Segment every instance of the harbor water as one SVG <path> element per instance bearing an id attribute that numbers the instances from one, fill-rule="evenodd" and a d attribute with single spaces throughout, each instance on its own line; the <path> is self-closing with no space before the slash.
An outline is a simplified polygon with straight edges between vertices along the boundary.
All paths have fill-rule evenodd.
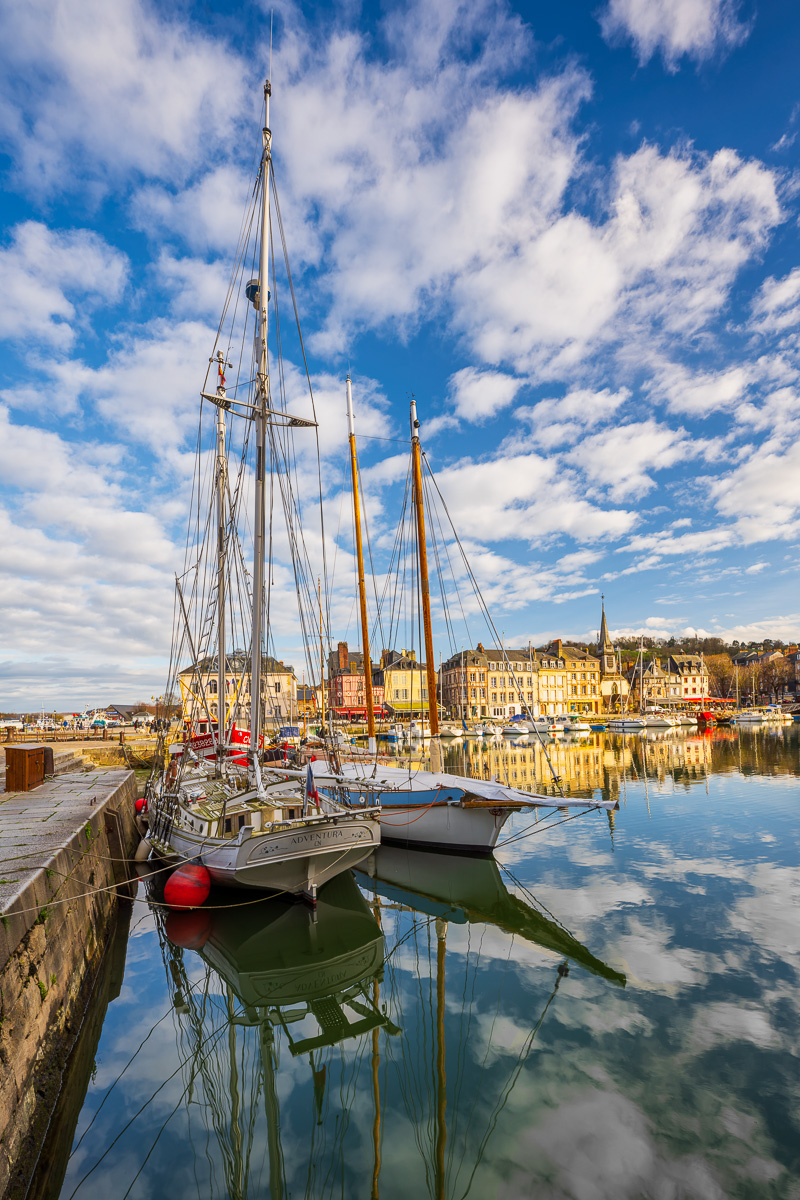
<path id="1" fill-rule="evenodd" d="M 127 935 L 124 983 L 106 1010 L 90 1072 L 65 1084 L 75 1109 L 70 1153 L 64 1176 L 34 1183 L 34 1194 L 68 1200 L 300 1197 L 558 1198 L 800 1197 L 800 725 L 624 738 L 603 734 L 556 746 L 470 743 L 449 748 L 447 767 L 537 790 L 620 799 L 618 812 L 538 809 L 516 815 L 503 829 L 494 861 L 382 848 L 353 875 L 340 876 L 322 891 L 316 914 L 301 903 L 216 890 L 205 911 L 172 915 L 159 906 L 159 877 L 140 881 Z"/>

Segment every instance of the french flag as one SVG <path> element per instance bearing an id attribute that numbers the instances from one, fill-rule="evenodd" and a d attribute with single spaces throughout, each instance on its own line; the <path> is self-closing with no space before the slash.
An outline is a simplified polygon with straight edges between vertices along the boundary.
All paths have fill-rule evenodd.
<path id="1" fill-rule="evenodd" d="M 319 796 L 315 783 L 311 762 L 308 762 L 305 790 L 305 802 L 304 809 L 307 805 L 309 800 L 314 800 L 318 811 L 320 807 Z"/>

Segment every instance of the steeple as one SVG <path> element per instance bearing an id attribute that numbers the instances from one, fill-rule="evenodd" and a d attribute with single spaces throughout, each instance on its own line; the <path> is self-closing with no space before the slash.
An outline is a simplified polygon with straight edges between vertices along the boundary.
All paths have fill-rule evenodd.
<path id="1" fill-rule="evenodd" d="M 598 654 L 601 661 L 601 671 L 603 676 L 617 675 L 614 646 L 609 634 L 605 612 L 603 594 L 601 598 L 602 606 L 601 626 L 599 636 Z"/>
<path id="2" fill-rule="evenodd" d="M 599 645 L 601 648 L 611 644 L 611 640 L 609 636 L 604 606 L 604 595 L 601 596 L 602 608 L 602 616 L 599 637 Z"/>

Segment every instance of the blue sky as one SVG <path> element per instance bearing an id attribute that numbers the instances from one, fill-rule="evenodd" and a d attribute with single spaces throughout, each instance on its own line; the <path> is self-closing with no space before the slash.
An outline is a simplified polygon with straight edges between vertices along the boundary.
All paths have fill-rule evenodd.
<path id="1" fill-rule="evenodd" d="M 319 407 L 329 538 L 335 538 L 345 448 L 344 375 L 352 370 L 360 433 L 405 438 L 409 391 L 417 394 L 429 458 L 499 627 L 510 642 L 594 636 L 603 591 L 612 631 L 799 637 L 796 554 L 800 537 L 798 170 L 800 15 L 795 6 L 698 0 L 601 0 L 596 4 L 427 3 L 402 5 L 275 6 L 272 78 L 275 164 Z M 268 57 L 269 11 L 256 5 L 28 0 L 5 5 L 0 20 L 3 204 L 0 301 L 3 377 L 0 393 L 0 705 L 7 707 L 135 699 L 163 690 L 171 620 L 173 572 L 180 562 L 197 408 L 259 135 L 260 90 Z M 363 439 L 360 451 L 376 558 L 387 553 L 397 519 L 403 447 Z M 355 640 L 349 523 L 341 522 L 332 634 Z M 300 663 L 299 635 L 287 616 L 276 631 L 275 649 Z M 436 647 L 450 649 L 439 620 Z"/>

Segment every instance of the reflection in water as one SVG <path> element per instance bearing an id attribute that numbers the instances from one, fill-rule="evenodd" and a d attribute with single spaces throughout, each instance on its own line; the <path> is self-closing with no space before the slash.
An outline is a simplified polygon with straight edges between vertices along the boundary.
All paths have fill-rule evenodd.
<path id="1" fill-rule="evenodd" d="M 611 843 L 603 813 L 549 828 L 543 837 L 507 841 L 494 862 L 382 847 L 354 877 L 341 876 L 322 891 L 316 917 L 304 905 L 274 900 L 183 915 L 135 914 L 122 993 L 110 1004 L 61 1196 L 66 1197 L 230 1198 L 358 1196 L 402 1200 L 411 1195 L 456 1200 L 539 1195 L 565 1200 L 684 1196 L 798 1198 L 797 1060 L 800 1050 L 800 835 L 797 817 L 799 727 L 648 739 L 599 737 L 556 751 L 566 786 L 616 791 L 622 801 Z M 499 745 L 463 752 L 478 769 L 540 771 L 537 748 Z"/>

